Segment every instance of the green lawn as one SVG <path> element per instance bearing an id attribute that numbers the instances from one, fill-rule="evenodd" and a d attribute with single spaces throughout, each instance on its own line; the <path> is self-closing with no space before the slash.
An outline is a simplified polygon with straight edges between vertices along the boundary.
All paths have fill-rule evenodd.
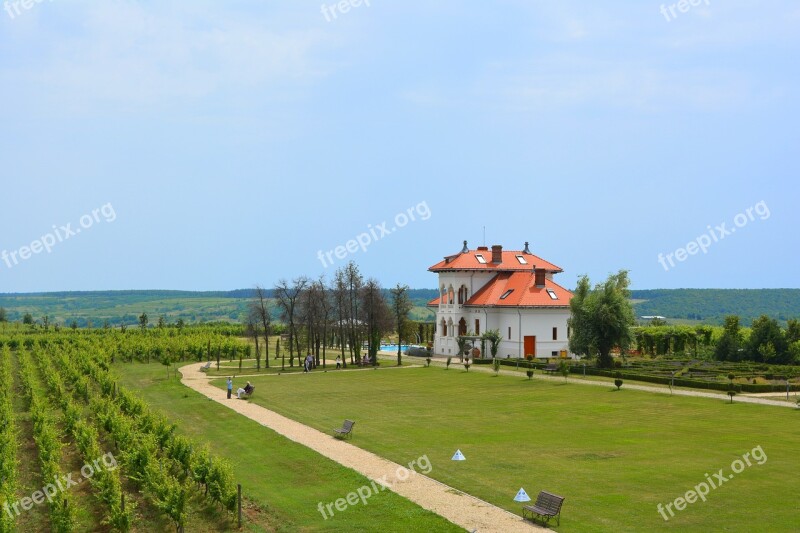
<path id="1" fill-rule="evenodd" d="M 789 409 L 647 393 L 540 381 L 437 367 L 394 370 L 380 369 L 249 378 L 258 390 L 252 401 L 326 432 L 346 418 L 357 420 L 353 443 L 402 464 L 426 454 L 433 464 L 432 477 L 518 514 L 521 506 L 512 499 L 521 486 L 533 497 L 543 488 L 567 497 L 560 531 L 642 531 L 657 530 L 796 531 L 800 516 L 796 500 L 796 477 L 800 463 L 795 444 L 800 441 L 800 413 Z M 709 494 L 706 502 L 698 501 L 665 521 L 657 511 L 657 504 L 668 504 L 722 469 L 726 476 L 731 474 L 731 463 L 759 445 L 768 459 L 760 465 L 755 463 Z M 460 448 L 468 460 L 460 463 L 449 459 Z M 224 380 L 215 380 L 215 385 L 224 386 Z M 321 493 L 319 499 L 335 497 Z"/>
<path id="2" fill-rule="evenodd" d="M 156 409 L 178 423 L 179 431 L 201 442 L 209 442 L 213 452 L 231 461 L 237 480 L 242 483 L 245 496 L 251 500 L 249 512 L 258 525 L 249 524 L 248 531 L 374 531 L 378 524 L 381 531 L 429 531 L 454 532 L 463 530 L 391 492 L 382 492 L 370 498 L 367 505 L 354 505 L 326 520 L 317 510 L 318 502 L 329 503 L 369 483 L 366 478 L 291 441 L 185 387 L 176 378 L 168 379 L 165 369 L 161 364 L 116 364 L 112 367 L 122 378 L 123 385 L 134 390 Z"/>

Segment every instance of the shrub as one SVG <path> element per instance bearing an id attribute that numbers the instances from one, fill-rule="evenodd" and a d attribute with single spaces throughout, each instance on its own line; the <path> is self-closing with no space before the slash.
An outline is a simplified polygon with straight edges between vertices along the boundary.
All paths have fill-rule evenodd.
<path id="1" fill-rule="evenodd" d="M 452 357 L 448 356 L 446 362 L 446 369 L 449 369 L 449 367 L 451 363 Z"/>
<path id="2" fill-rule="evenodd" d="M 526 374 L 529 380 L 533 378 L 532 377 L 534 374 L 534 370 L 532 369 L 528 369 L 526 372 Z M 798 405 L 800 408 L 800 403 Z"/>
<path id="3" fill-rule="evenodd" d="M 727 393 L 730 398 L 730 402 L 733 403 L 733 398 L 736 394 L 737 393 L 733 390 L 731 390 Z"/>
<path id="4" fill-rule="evenodd" d="M 617 388 L 619 391 L 623 383 L 623 380 L 618 378 L 616 379 L 615 379 L 614 383 Z"/>
<path id="5" fill-rule="evenodd" d="M 570 372 L 570 367 L 566 360 L 561 360 L 558 366 L 558 370 L 563 376 L 566 382 L 568 376 Z"/>
<path id="6" fill-rule="evenodd" d="M 493 360 L 493 368 L 497 376 L 499 374 L 500 366 L 500 360 L 496 357 L 494 357 Z"/>

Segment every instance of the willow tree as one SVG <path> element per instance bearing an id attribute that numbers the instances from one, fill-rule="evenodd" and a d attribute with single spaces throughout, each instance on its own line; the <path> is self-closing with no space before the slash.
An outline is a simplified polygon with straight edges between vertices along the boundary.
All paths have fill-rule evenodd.
<path id="1" fill-rule="evenodd" d="M 630 302 L 629 278 L 627 270 L 622 270 L 617 273 L 610 275 L 604 283 L 596 285 L 592 290 L 588 276 L 583 276 L 579 279 L 577 287 L 570 302 L 571 316 L 568 322 L 571 330 L 568 348 L 575 354 L 598 357 L 598 367 L 609 368 L 613 366 L 611 350 L 618 346 L 623 354 L 627 351 L 633 340 L 631 326 L 635 323 L 633 307 Z"/>

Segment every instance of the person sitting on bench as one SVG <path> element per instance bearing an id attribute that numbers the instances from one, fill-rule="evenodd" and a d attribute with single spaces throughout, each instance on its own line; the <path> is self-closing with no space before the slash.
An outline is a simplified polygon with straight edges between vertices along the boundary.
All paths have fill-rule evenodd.
<path id="1" fill-rule="evenodd" d="M 237 399 L 241 399 L 242 394 L 251 394 L 253 387 L 249 381 L 248 381 L 245 387 L 243 388 L 239 388 L 237 391 Z"/>

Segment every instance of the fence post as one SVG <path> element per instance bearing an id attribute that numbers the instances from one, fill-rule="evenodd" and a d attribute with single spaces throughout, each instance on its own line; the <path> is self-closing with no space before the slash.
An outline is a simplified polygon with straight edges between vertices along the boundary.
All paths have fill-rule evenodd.
<path id="1" fill-rule="evenodd" d="M 240 529 L 242 526 L 242 497 L 241 492 L 242 488 L 241 484 L 237 484 L 238 496 L 238 525 Z"/>

